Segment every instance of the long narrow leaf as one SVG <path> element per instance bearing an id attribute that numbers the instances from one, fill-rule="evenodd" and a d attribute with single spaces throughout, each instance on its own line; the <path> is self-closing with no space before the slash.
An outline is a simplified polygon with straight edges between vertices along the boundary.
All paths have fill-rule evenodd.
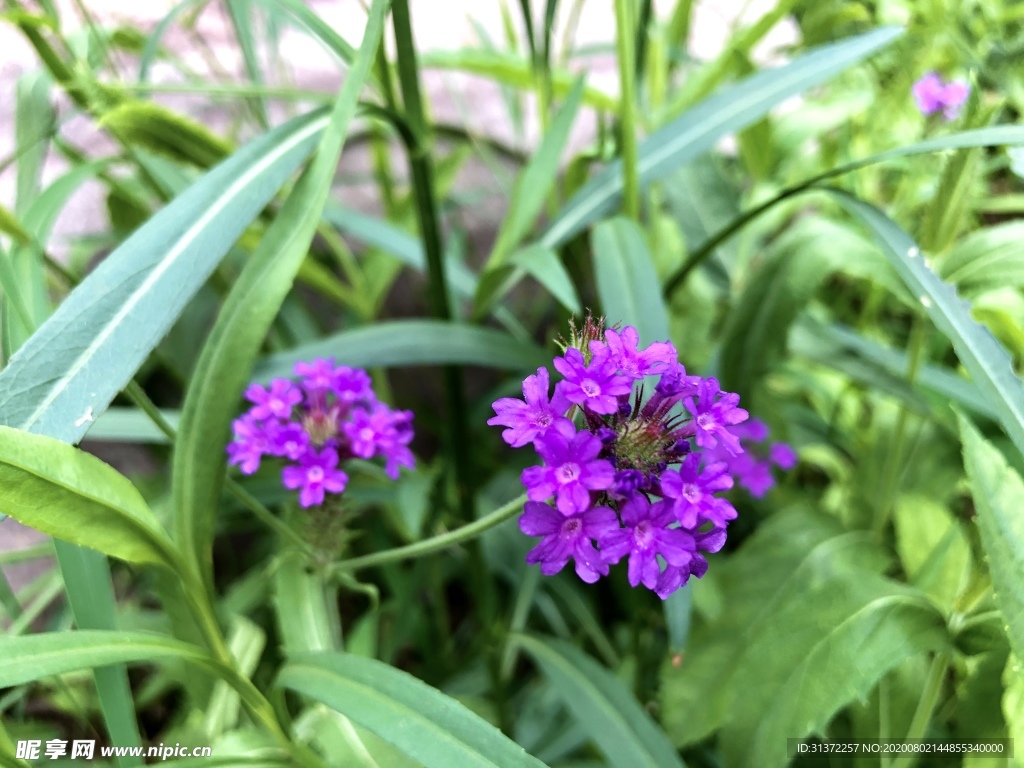
<path id="1" fill-rule="evenodd" d="M 822 82 L 895 40 L 901 33 L 900 29 L 889 27 L 870 31 L 857 37 L 817 48 L 782 67 L 758 73 L 729 88 L 722 89 L 645 139 L 639 147 L 638 169 L 641 186 L 658 180 L 712 148 L 719 139 L 753 124 L 781 102 Z M 622 195 L 623 185 L 621 161 L 609 165 L 589 182 L 566 204 L 539 242 L 556 249 L 616 206 Z"/>
<path id="2" fill-rule="evenodd" d="M 924 309 L 935 324 L 951 340 L 960 360 L 968 371 L 982 395 L 991 405 L 1004 429 L 1020 451 L 1024 455 L 1024 385 L 1014 372 L 1009 354 L 988 331 L 971 317 L 969 305 L 958 296 L 954 288 L 940 279 L 925 262 L 916 243 L 896 224 L 875 207 L 840 191 L 834 191 L 839 202 L 872 231 L 886 255 L 912 293 L 919 298 Z"/>
<path id="3" fill-rule="evenodd" d="M 291 659 L 279 676 L 278 684 L 326 704 L 395 746 L 428 768 L 542 768 L 543 764 L 486 722 L 457 702 L 406 673 L 373 659 L 337 653 L 301 654 Z"/>
<path id="4" fill-rule="evenodd" d="M 181 426 L 173 457 L 172 484 L 176 537 L 188 558 L 198 567 L 208 587 L 212 587 L 212 551 L 217 505 L 224 473 L 226 433 L 260 348 L 305 259 L 326 202 L 348 128 L 356 112 L 358 100 L 381 39 L 388 4 L 387 0 L 374 0 L 360 51 L 343 85 L 312 163 L 307 167 L 235 283 L 204 346 L 183 409 Z"/>
<path id="5" fill-rule="evenodd" d="M 43 434 L 71 443 L 79 441 L 94 419 L 126 384 L 240 234 L 311 150 L 327 119 L 320 113 L 295 119 L 245 147 L 203 177 L 135 233 L 80 284 L 37 332 L 20 348 L 0 375 L 0 424 Z"/>
<path id="6" fill-rule="evenodd" d="M 562 641 L 523 636 L 514 639 L 539 665 L 580 725 L 600 748 L 612 768 L 683 768 L 684 764 L 666 735 L 652 720 L 621 681 L 580 650 Z"/>
<path id="7" fill-rule="evenodd" d="M 258 364 L 253 377 L 261 382 L 277 376 L 290 377 L 295 362 L 333 356 L 344 365 L 360 367 L 384 367 L 455 364 L 484 366 L 507 370 L 530 370 L 550 359 L 539 346 L 529 343 L 521 342 L 500 331 L 471 325 L 432 320 L 402 320 L 385 322 L 341 332 L 313 343 L 267 357 Z"/>

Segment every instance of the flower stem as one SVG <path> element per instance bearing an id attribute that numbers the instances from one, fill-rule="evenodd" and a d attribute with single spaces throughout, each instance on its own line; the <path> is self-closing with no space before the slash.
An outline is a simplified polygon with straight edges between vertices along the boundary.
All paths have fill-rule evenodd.
<path id="1" fill-rule="evenodd" d="M 624 199 L 623 204 L 626 215 L 633 220 L 639 220 L 640 212 L 640 195 L 638 169 L 638 155 L 636 125 L 634 27 L 631 12 L 631 0 L 615 0 L 615 7 L 617 38 L 617 53 L 620 83 L 620 127 L 622 148 L 623 180 Z"/>
<path id="2" fill-rule="evenodd" d="M 337 572 L 354 571 L 398 561 L 422 557 L 472 539 L 486 531 L 506 521 L 521 511 L 526 499 L 525 493 L 486 516 L 449 532 L 405 546 L 378 552 L 336 563 L 332 571 Z"/>
<path id="3" fill-rule="evenodd" d="M 934 658 L 928 673 L 922 693 L 907 733 L 907 740 L 922 739 L 926 731 L 938 702 L 944 680 L 950 665 L 950 656 L 944 652 L 938 652 Z"/>

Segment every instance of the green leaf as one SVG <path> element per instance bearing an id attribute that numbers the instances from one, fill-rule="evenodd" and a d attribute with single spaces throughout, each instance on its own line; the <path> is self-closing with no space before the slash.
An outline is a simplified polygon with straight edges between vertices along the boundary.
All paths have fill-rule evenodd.
<path id="1" fill-rule="evenodd" d="M 419 64 L 424 69 L 454 70 L 493 79 L 500 83 L 531 91 L 537 86 L 531 62 L 518 55 L 492 49 L 468 48 L 454 51 L 428 51 L 419 57 Z M 564 99 L 576 85 L 578 78 L 577 74 L 561 69 L 550 71 L 552 91 L 555 97 Z M 583 95 L 584 105 L 615 113 L 618 109 L 618 99 L 595 88 L 586 88 Z"/>
<path id="2" fill-rule="evenodd" d="M 266 645 L 266 634 L 259 626 L 242 616 L 236 616 L 232 619 L 227 641 L 228 648 L 239 672 L 247 677 L 252 678 Z M 226 681 L 220 680 L 215 687 L 207 709 L 204 724 L 206 733 L 212 738 L 218 737 L 235 727 L 238 723 L 241 701 L 239 694 Z"/>
<path id="3" fill-rule="evenodd" d="M 38 192 L 42 171 L 50 140 L 50 135 L 56 128 L 56 115 L 51 102 L 51 79 L 42 72 L 31 72 L 19 78 L 16 86 L 15 103 L 15 130 L 17 165 L 15 211 L 23 214 Z"/>
<path id="4" fill-rule="evenodd" d="M 219 137 L 201 124 L 183 115 L 174 112 L 154 102 L 133 100 L 121 103 L 103 115 L 99 123 L 125 143 L 138 146 L 149 150 L 201 168 L 208 168 L 221 160 L 231 152 L 230 144 Z"/>
<path id="5" fill-rule="evenodd" d="M 1009 355 L 985 328 L 972 319 L 969 307 L 957 294 L 953 287 L 941 281 L 921 256 L 920 249 L 904 231 L 876 208 L 845 193 L 833 191 L 839 202 L 872 231 L 890 261 L 913 295 L 919 298 L 926 312 L 939 329 L 950 339 L 959 358 L 970 374 L 983 397 L 992 405 L 1004 430 L 1024 455 L 1024 386 L 1013 370 Z"/>
<path id="6" fill-rule="evenodd" d="M 228 0 L 227 7 L 236 40 L 241 51 L 247 74 L 250 82 L 257 86 L 263 85 L 264 81 L 256 47 L 255 34 L 250 4 L 245 0 Z M 253 109 L 262 126 L 266 128 L 268 124 L 266 106 L 265 102 L 257 97 L 250 100 Z"/>
<path id="7" fill-rule="evenodd" d="M 187 393 L 173 459 L 172 486 L 176 537 L 188 559 L 197 566 L 208 588 L 212 588 L 212 549 L 217 509 L 226 460 L 224 446 L 229 427 L 260 348 L 306 257 L 327 199 L 350 122 L 356 113 L 358 100 L 379 44 L 388 5 L 387 0 L 374 0 L 360 51 L 344 82 L 313 160 L 303 173 L 231 289 L 206 342 Z"/>
<path id="8" fill-rule="evenodd" d="M 254 370 L 254 379 L 265 381 L 277 376 L 290 377 L 295 362 L 333 355 L 339 363 L 357 367 L 386 367 L 453 364 L 486 366 L 506 370 L 530 370 L 551 361 L 549 356 L 538 346 L 516 340 L 504 332 L 472 325 L 432 320 L 404 320 L 384 322 L 340 332 L 316 342 L 264 358 Z"/>
<path id="9" fill-rule="evenodd" d="M 639 767 L 682 768 L 683 762 L 667 737 L 651 719 L 622 682 L 606 669 L 575 647 L 563 641 L 516 635 L 514 641 L 535 660 L 560 695 L 580 726 L 598 746 L 613 768 L 635 768 Z"/>
<path id="10" fill-rule="evenodd" d="M 772 108 L 786 99 L 820 83 L 890 43 L 903 32 L 899 29 L 889 27 L 874 30 L 854 38 L 817 48 L 784 66 L 756 74 L 731 87 L 722 89 L 646 138 L 639 146 L 638 171 L 642 187 L 662 178 L 711 149 L 722 136 L 741 130 L 759 120 Z M 600 172 L 567 202 L 540 240 L 543 245 L 556 249 L 614 208 L 622 197 L 623 183 L 621 161 L 616 161 Z"/>
<path id="11" fill-rule="evenodd" d="M 966 295 L 975 295 L 994 289 L 1024 286 L 1024 222 L 1014 221 L 975 231 L 956 244 L 939 264 L 939 273 L 942 279 L 955 285 Z"/>
<path id="12" fill-rule="evenodd" d="M 582 311 L 578 295 L 570 277 L 555 251 L 537 244 L 533 244 L 515 252 L 500 265 L 489 269 L 483 273 L 477 286 L 475 301 L 477 318 L 483 318 L 497 300 L 524 274 L 532 276 L 557 300 L 571 313 L 578 314 Z"/>
<path id="13" fill-rule="evenodd" d="M 896 547 L 910 582 L 934 599 L 939 607 L 948 613 L 953 609 L 956 599 L 968 585 L 972 563 L 970 547 L 965 531 L 947 508 L 923 493 L 900 496 L 894 508 L 893 520 L 896 536 Z"/>
<path id="14" fill-rule="evenodd" d="M 0 511 L 24 524 L 62 540 L 91 548 L 129 562 L 167 565 L 173 569 L 175 561 L 173 546 L 139 493 L 125 477 L 95 457 L 57 440 L 5 427 L 0 427 Z"/>
<path id="15" fill-rule="evenodd" d="M 68 631 L 42 633 L 25 636 L 0 636 L 0 689 L 33 682 L 52 675 L 59 675 L 84 669 L 127 663 L 150 663 L 156 661 L 181 660 L 198 666 L 230 682 L 255 709 L 266 710 L 265 700 L 251 683 L 232 669 L 220 663 L 196 646 L 153 633 L 101 631 Z"/>
<path id="16" fill-rule="evenodd" d="M 68 600 L 72 608 L 76 627 L 81 630 L 110 630 L 118 628 L 116 600 L 107 560 L 100 552 L 56 539 L 53 543 Z M 126 669 L 122 666 L 97 667 L 93 672 L 97 693 L 112 744 L 141 747 L 141 739 L 136 720 L 133 698 Z M 141 759 L 130 756 L 116 757 L 119 766 L 141 765 Z"/>
<path id="17" fill-rule="evenodd" d="M 643 232 L 636 223 L 622 217 L 617 217 L 601 223 L 594 228 L 592 245 L 597 288 L 608 325 L 632 325 L 638 329 L 641 344 L 667 340 L 669 335 L 667 311 L 662 298 L 660 286 Z"/>
<path id="18" fill-rule="evenodd" d="M 544 765 L 486 722 L 457 702 L 408 674 L 379 661 L 363 657 L 334 653 L 300 654 L 289 660 L 278 678 L 278 684 L 326 704 L 396 747 L 428 768 L 540 768 Z"/>
<path id="19" fill-rule="evenodd" d="M 948 647 L 944 618 L 923 596 L 900 585 L 865 572 L 850 571 L 793 593 L 760 628 L 759 633 L 735 669 L 730 721 L 721 732 L 722 760 L 724 767 L 757 765 L 766 768 L 782 768 L 789 763 L 786 740 L 821 733 L 836 712 L 850 702 L 867 696 L 884 674 L 910 656 Z"/>
<path id="20" fill-rule="evenodd" d="M 521 243 L 539 214 L 557 178 L 560 160 L 563 154 L 583 96 L 584 79 L 580 78 L 573 87 L 558 113 L 550 124 L 540 143 L 518 176 L 510 198 L 507 211 L 498 232 L 495 243 L 484 269 L 484 273 L 501 265 L 511 252 Z"/>
<path id="21" fill-rule="evenodd" d="M 149 221 L 91 272 L 0 372 L 0 423 L 74 443 L 81 439 L 92 421 L 127 383 L 240 234 L 310 151 L 327 118 L 320 113 L 297 118 L 248 145 L 209 173 Z"/>
<path id="22" fill-rule="evenodd" d="M 138 408 L 114 406 L 107 409 L 90 427 L 84 439 L 92 441 L 103 441 L 127 443 L 152 443 L 161 444 L 170 442 L 166 434 L 155 425 L 151 417 Z M 180 419 L 180 412 L 176 410 L 164 410 L 160 413 L 173 429 L 177 430 Z"/>
<path id="23" fill-rule="evenodd" d="M 987 558 L 997 602 L 1003 614 L 1011 647 L 1018 658 L 1024 658 L 1024 518 L 1020 515 L 1024 501 L 1024 481 L 1007 463 L 1003 455 L 985 440 L 969 420 L 960 415 L 964 461 L 977 513 L 976 519 Z"/>

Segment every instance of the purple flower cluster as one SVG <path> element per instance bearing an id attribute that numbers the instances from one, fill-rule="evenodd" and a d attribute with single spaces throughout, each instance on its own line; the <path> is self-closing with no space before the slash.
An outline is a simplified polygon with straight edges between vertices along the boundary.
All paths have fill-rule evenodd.
<path id="1" fill-rule="evenodd" d="M 288 461 L 282 471 L 282 483 L 286 488 L 299 491 L 299 502 L 304 508 L 322 504 L 327 493 L 341 494 L 348 481 L 348 474 L 338 467 L 346 459 L 383 457 L 388 477 L 397 478 L 401 466 L 414 467 L 414 457 L 408 446 L 413 436 L 411 411 L 393 411 L 376 399 L 369 376 L 364 370 L 335 365 L 334 359 L 318 359 L 310 363 L 298 362 L 293 370 L 299 382 L 283 378 L 273 379 L 268 387 L 253 383 L 244 393 L 252 407 L 233 423 L 234 438 L 227 448 L 230 464 L 237 464 L 245 475 L 255 473 L 266 455 Z"/>
<path id="2" fill-rule="evenodd" d="M 543 464 L 526 468 L 521 477 L 529 498 L 519 523 L 523 533 L 541 539 L 526 558 L 548 576 L 560 572 L 572 558 L 578 576 L 590 584 L 609 573 L 609 568 L 626 558 L 630 585 L 642 584 L 665 599 L 694 576 L 700 578 L 709 567 L 704 554 L 717 552 L 725 543 L 727 526 L 738 512 L 721 494 L 733 487 L 734 479 L 758 496 L 772 486 L 771 464 L 790 469 L 797 459 L 791 448 L 779 442 L 770 446 L 767 459 L 747 449 L 767 439 L 767 427 L 739 407 L 739 395 L 721 391 L 717 379 L 687 375 L 671 343 L 655 343 L 639 350 L 636 328 L 606 329 L 589 316 L 582 329 L 575 329 L 553 366 L 562 376 L 551 391 L 548 369 L 540 368 L 523 382 L 524 399 L 502 398 L 492 404 L 496 415 L 487 424 L 504 426 L 503 439 L 514 448 L 532 444 Z M 644 399 L 643 378 L 660 377 L 649 398 Z"/>
<path id="3" fill-rule="evenodd" d="M 965 81 L 952 81 L 946 84 L 936 72 L 929 72 L 915 82 L 912 88 L 912 93 L 920 112 L 925 115 L 930 115 L 941 110 L 946 120 L 952 120 L 957 117 L 962 106 L 966 101 L 970 92 L 970 87 Z"/>

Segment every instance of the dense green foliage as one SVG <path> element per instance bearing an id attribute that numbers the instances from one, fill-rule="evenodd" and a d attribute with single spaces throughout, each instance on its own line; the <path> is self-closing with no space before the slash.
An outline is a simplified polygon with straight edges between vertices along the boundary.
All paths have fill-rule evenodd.
<path id="1" fill-rule="evenodd" d="M 765 16 L 735 29 L 717 59 L 697 62 L 688 51 L 695 2 L 676 0 L 658 17 L 649 0 L 614 0 L 615 37 L 606 42 L 625 87 L 613 95 L 586 81 L 587 55 L 572 39 L 581 2 L 500 1 L 508 36 L 464 49 L 417 54 L 412 33 L 430 3 L 372 0 L 361 39 L 328 25 L 300 0 L 184 0 L 152 31 L 87 23 L 75 33 L 50 2 L 6 1 L 2 23 L 16 27 L 38 55 L 39 70 L 21 77 L 16 96 L 15 204 L 0 215 L 0 512 L 54 538 L 51 545 L 0 554 L 0 564 L 54 556 L 56 566 L 16 591 L 0 573 L 0 764 L 21 766 L 16 741 L 96 738 L 102 745 L 211 744 L 214 756 L 180 764 L 336 766 L 783 767 L 789 739 L 1024 738 L 1024 330 L 1024 6 L 1017 0 L 778 0 Z M 799 453 L 799 465 L 761 500 L 733 491 L 740 515 L 707 574 L 664 602 L 617 575 L 591 587 L 567 570 L 549 579 L 523 561 L 530 542 L 517 530 L 523 462 L 485 422 L 496 397 L 517 394 L 522 378 L 550 360 L 558 337 L 588 308 L 650 341 L 671 339 L 689 370 L 716 377 Z M 393 482 L 368 461 L 353 472 L 342 506 L 302 510 L 269 469 L 247 477 L 228 467 L 225 447 L 247 383 L 289 375 L 294 363 L 323 356 L 369 370 L 383 399 L 415 412 L 417 468 Z M 529 149 L 433 120 L 421 73 L 437 69 L 469 73 L 498 84 L 514 136 L 540 135 Z M 197 76 L 165 37 L 218 6 L 234 34 L 246 81 Z M 291 88 L 275 49 L 291 26 L 335 55 L 341 84 L 335 94 Z M 89 181 L 105 195 L 110 226 L 56 258 L 50 232 L 72 193 Z M 968 79 L 972 93 L 956 119 L 921 115 L 910 91 L 928 70 Z M 483 247 L 473 237 L 485 193 L 456 183 L 465 166 L 483 163 L 503 191 L 501 220 Z M 157 99 L 163 89 L 215 102 L 233 118 L 225 136 Z M 752 51 L 781 20 L 793 22 L 800 38 L 777 67 L 755 66 Z M 89 121 L 112 140 L 106 155 L 85 158 L 66 132 L 70 117 Z M 1024 758 L 965 757 L 914 760 L 915 765 L 1024 766 Z M 107 443 L 132 445 L 144 461 L 114 468 L 89 453 L 118 457 Z M 347 202 L 354 186 L 373 186 L 378 214 L 363 213 Z M 368 156 L 370 176 L 336 172 L 348 151 Z M 41 172 L 48 153 L 63 157 L 68 169 L 44 186 Z M 572 130 L 593 117 L 597 131 L 575 152 Z M 157 63 L 182 76 L 172 88 L 150 82 Z M 862 756 L 850 766 L 896 765 L 888 758 Z"/>

